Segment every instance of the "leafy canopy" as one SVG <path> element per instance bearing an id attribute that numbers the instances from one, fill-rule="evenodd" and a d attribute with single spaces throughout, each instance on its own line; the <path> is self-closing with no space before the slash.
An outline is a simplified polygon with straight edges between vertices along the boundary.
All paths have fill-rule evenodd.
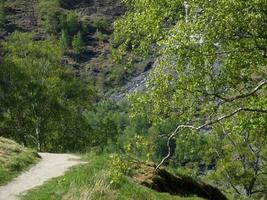
<path id="1" fill-rule="evenodd" d="M 0 70 L 1 93 L 0 98 L 1 107 L 0 114 L 1 119 L 0 128 L 1 135 L 14 139 L 28 146 L 34 146 L 42 150 L 49 150 L 56 149 L 60 151 L 64 149 L 73 149 L 77 147 L 82 148 L 81 138 L 85 138 L 86 127 L 82 127 L 84 120 L 81 113 L 93 100 L 94 93 L 91 88 L 75 77 L 73 72 L 62 66 L 60 62 L 63 55 L 63 50 L 58 43 L 52 40 L 38 41 L 34 41 L 32 34 L 15 32 L 10 36 L 9 40 L 3 43 L 4 56 Z M 76 139 L 69 140 L 69 137 L 74 137 L 75 134 Z"/>
<path id="2" fill-rule="evenodd" d="M 156 55 L 158 59 L 156 67 L 150 74 L 147 91 L 143 93 L 136 93 L 129 98 L 133 101 L 132 116 L 149 115 L 150 121 L 154 124 L 159 124 L 168 119 L 176 121 L 177 125 L 190 125 L 190 127 L 177 129 L 170 139 L 177 137 L 180 133 L 192 135 L 204 129 L 206 133 L 210 133 L 210 140 L 217 138 L 218 146 L 208 145 L 213 155 L 209 158 L 216 158 L 218 166 L 225 173 L 220 172 L 237 193 L 251 195 L 261 190 L 263 186 L 259 180 L 263 178 L 262 173 L 259 179 L 259 171 L 265 171 L 266 141 L 266 126 L 267 100 L 266 96 L 267 54 L 267 42 L 266 15 L 267 1 L 261 0 L 243 1 L 245 0 L 230 1 L 226 0 L 218 1 L 205 0 L 200 2 L 195 0 L 183 1 L 179 0 L 169 1 L 156 0 L 138 1 L 125 1 L 130 8 L 126 15 L 115 23 L 115 40 L 119 47 L 117 54 L 119 59 L 128 54 L 136 55 Z M 239 175 L 227 169 L 235 169 L 242 169 Z M 242 185 L 243 189 L 237 190 L 236 185 Z M 223 166 L 224 162 L 228 167 Z M 222 148 L 219 152 L 217 148 Z M 234 158 L 235 162 L 231 162 Z"/>

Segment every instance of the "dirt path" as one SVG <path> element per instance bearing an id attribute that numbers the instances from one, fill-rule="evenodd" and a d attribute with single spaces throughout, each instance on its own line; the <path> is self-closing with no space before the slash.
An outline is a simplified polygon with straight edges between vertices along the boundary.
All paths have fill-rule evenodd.
<path id="1" fill-rule="evenodd" d="M 66 154 L 57 154 L 43 153 L 38 154 L 42 157 L 40 162 L 28 171 L 22 174 L 8 184 L 4 186 L 0 187 L 0 200 L 18 200 L 20 195 L 24 193 L 28 190 L 41 185 L 46 181 L 54 177 L 57 177 L 62 175 L 71 167 L 75 165 L 81 164 L 80 157 L 74 155 Z"/>

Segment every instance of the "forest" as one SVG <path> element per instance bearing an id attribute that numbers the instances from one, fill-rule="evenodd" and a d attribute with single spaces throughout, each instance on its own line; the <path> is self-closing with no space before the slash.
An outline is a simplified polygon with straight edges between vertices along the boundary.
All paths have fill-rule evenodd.
<path id="1" fill-rule="evenodd" d="M 208 183 L 218 188 L 230 199 L 259 199 L 263 200 L 267 198 L 267 0 L 201 0 L 106 0 L 102 1 L 70 0 L 38 0 L 34 1 L 18 0 L 0 0 L 0 136 L 13 140 L 23 146 L 42 152 L 92 154 L 102 155 L 111 162 L 109 178 L 112 187 L 122 187 L 135 162 L 155 165 L 156 170 L 162 169 Z"/>

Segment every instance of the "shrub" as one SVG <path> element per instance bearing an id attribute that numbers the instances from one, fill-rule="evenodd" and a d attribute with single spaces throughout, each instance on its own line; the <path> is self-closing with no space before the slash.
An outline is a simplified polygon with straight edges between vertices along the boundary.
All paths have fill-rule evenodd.
<path id="1" fill-rule="evenodd" d="M 73 36 L 78 33 L 78 32 L 81 28 L 81 25 L 78 14 L 74 11 L 70 11 L 70 13 L 69 11 L 65 18 L 62 18 L 63 21 L 60 23 L 63 25 L 62 29 L 67 30 L 70 35 Z"/>
<path id="2" fill-rule="evenodd" d="M 107 32 L 110 26 L 110 24 L 108 20 L 106 18 L 102 17 L 95 17 L 94 19 L 93 17 L 92 24 L 94 28 L 95 26 L 95 29 L 101 32 Z"/>
<path id="3" fill-rule="evenodd" d="M 60 5 L 58 1 L 57 0 L 53 0 L 47 1 L 41 0 L 38 5 L 38 9 L 40 14 L 40 17 L 42 21 L 42 25 L 46 32 L 48 33 L 55 34 L 59 32 L 60 32 L 60 18 L 61 14 L 60 9 Z"/>
<path id="4" fill-rule="evenodd" d="M 73 50 L 77 53 L 82 53 L 84 50 L 84 44 L 81 32 L 79 31 L 73 38 L 72 44 Z"/>
<path id="5" fill-rule="evenodd" d="M 70 45 L 71 43 L 71 39 L 68 33 L 66 32 L 68 31 L 63 30 L 61 33 L 61 35 L 60 42 L 63 49 L 66 49 L 72 45 Z"/>
<path id="6" fill-rule="evenodd" d="M 111 170 L 110 171 L 111 184 L 115 185 L 115 186 L 120 184 L 121 181 L 123 176 L 124 175 L 128 172 L 129 168 L 129 164 L 120 156 L 117 154 L 112 154 L 110 157 L 111 160 L 110 167 Z"/>

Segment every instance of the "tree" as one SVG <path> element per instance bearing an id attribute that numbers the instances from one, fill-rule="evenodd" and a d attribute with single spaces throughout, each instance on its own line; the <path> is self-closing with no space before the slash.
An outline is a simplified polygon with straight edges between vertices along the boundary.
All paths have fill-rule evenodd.
<path id="1" fill-rule="evenodd" d="M 47 1 L 40 1 L 38 4 L 38 9 L 39 17 L 41 20 L 42 25 L 46 32 L 52 34 L 57 34 L 60 30 L 60 18 L 61 14 L 60 9 L 60 4 L 58 0 L 51 0 Z"/>
<path id="2" fill-rule="evenodd" d="M 32 41 L 32 34 L 14 32 L 8 41 L 3 43 L 3 47 L 5 54 L 3 61 L 1 64 L 0 77 L 1 85 L 0 89 L 1 93 L 1 117 L 3 120 L 0 125 L 1 136 L 2 135 L 12 138 L 25 145 L 30 146 L 34 146 L 39 150 L 55 150 L 59 151 L 74 148 L 76 142 L 81 140 L 78 138 L 87 132 L 83 121 L 82 112 L 92 101 L 93 92 L 91 88 L 79 80 L 75 78 L 74 73 L 60 65 L 60 62 L 63 52 L 59 44 L 52 40 L 40 41 Z M 75 139 L 67 141 L 68 136 L 75 134 Z M 79 133 L 73 131 L 74 127 L 79 127 Z M 60 146 L 57 144 L 60 139 Z M 88 142 L 84 141 L 83 146 Z M 77 124 L 73 125 L 74 120 Z M 79 148 L 83 148 L 81 144 Z"/>
<path id="3" fill-rule="evenodd" d="M 263 116 L 259 116 L 256 114 L 252 114 L 248 115 L 243 115 L 236 118 L 238 122 L 229 122 L 230 127 L 224 126 L 220 131 L 216 131 L 216 134 L 210 136 L 209 146 L 212 150 L 210 157 L 217 158 L 218 165 L 216 171 L 211 175 L 218 184 L 228 183 L 228 186 L 233 188 L 237 194 L 244 194 L 248 196 L 257 195 L 260 193 L 265 193 L 267 189 L 265 183 L 267 181 L 266 168 L 266 152 L 267 146 L 266 141 L 266 120 Z"/>
<path id="4" fill-rule="evenodd" d="M 81 31 L 81 25 L 80 20 L 78 14 L 74 11 L 69 11 L 66 16 L 62 16 L 61 21 L 61 29 L 67 30 L 66 31 L 70 34 L 68 35 L 73 36 L 79 32 L 80 29 Z"/>
<path id="5" fill-rule="evenodd" d="M 181 10 L 183 6 L 180 0 L 175 0 L 171 1 L 165 0 L 157 0 L 153 1 L 145 0 L 144 1 L 138 0 L 136 1 L 126 0 L 121 1 L 127 5 L 129 9 L 126 15 L 123 16 L 114 23 L 114 40 L 118 47 L 117 52 L 119 57 L 123 56 L 127 52 L 128 58 L 137 54 L 141 54 L 143 57 L 147 57 L 152 54 L 157 54 L 157 49 L 155 45 L 159 40 L 163 39 L 168 32 L 170 27 L 172 27 L 176 22 L 182 15 Z"/>
<path id="6" fill-rule="evenodd" d="M 118 105 L 112 101 L 103 101 L 96 105 L 94 110 L 91 110 L 85 113 L 86 121 L 90 128 L 91 136 L 91 141 L 92 139 L 91 145 L 94 147 L 99 147 L 103 149 L 110 147 L 115 147 L 118 137 L 123 134 L 125 128 L 128 124 L 128 116 L 125 112 L 125 104 L 124 107 Z"/>
<path id="7" fill-rule="evenodd" d="M 8 42 L 3 43 L 5 54 L 3 64 L 4 66 L 1 71 L 2 75 L 7 77 L 5 83 L 5 93 L 4 93 L 9 101 L 4 107 L 6 110 L 5 116 L 10 116 L 7 119 L 15 124 L 15 130 L 7 132 L 20 141 L 27 145 L 27 141 L 32 141 L 35 143 L 38 150 L 43 149 L 45 135 L 47 130 L 44 129 L 51 128 L 47 125 L 53 120 L 52 116 L 56 116 L 58 110 L 54 110 L 51 108 L 59 103 L 60 89 L 55 89 L 55 86 L 59 86 L 60 83 L 59 76 L 61 72 L 57 67 L 58 61 L 62 54 L 60 48 L 55 47 L 52 42 L 33 42 L 30 34 L 13 33 Z M 53 48 L 53 53 L 48 52 Z M 11 128 L 7 122 L 7 128 Z M 12 66 L 10 70 L 7 67 Z M 22 137 L 15 137 L 20 135 Z"/>
<path id="8" fill-rule="evenodd" d="M 132 111 L 134 116 L 138 117 L 146 112 L 150 115 L 151 122 L 156 124 L 168 119 L 176 120 L 177 128 L 169 135 L 168 144 L 169 152 L 161 164 L 169 159 L 172 150 L 169 144 L 175 138 L 179 139 L 180 133 L 191 134 L 208 133 L 211 137 L 215 135 L 225 135 L 234 134 L 235 145 L 228 137 L 224 136 L 220 148 L 227 146 L 232 146 L 232 151 L 227 152 L 227 156 L 223 153 L 217 155 L 217 166 L 224 162 L 229 166 L 236 166 L 239 170 L 244 169 L 243 179 L 239 180 L 234 176 L 228 177 L 227 173 L 222 173 L 234 191 L 250 196 L 262 191 L 263 185 L 260 181 L 266 172 L 266 153 L 264 149 L 267 141 L 262 142 L 262 138 L 266 138 L 267 102 L 266 96 L 267 36 L 265 25 L 267 2 L 262 0 L 254 1 L 182 1 L 178 0 L 170 1 L 125 1 L 130 7 L 130 11 L 120 20 L 115 25 L 115 40 L 119 46 L 119 52 L 122 57 L 127 53 L 148 55 L 152 53 L 158 55 L 158 65 L 150 75 L 147 91 L 142 94 L 136 94 L 132 96 L 133 106 Z M 238 141 L 246 135 L 250 135 L 254 140 Z M 257 161 L 257 168 L 261 173 L 249 166 Z M 235 190 L 243 184 L 241 191 Z M 242 146 L 242 151 L 239 151 L 239 147 Z M 223 138 L 217 137 L 218 141 Z M 234 158 L 235 162 L 231 162 Z"/>
<path id="9" fill-rule="evenodd" d="M 84 44 L 81 32 L 80 31 L 75 35 L 74 35 L 72 43 L 72 46 L 75 52 L 78 53 L 82 53 L 84 50 Z"/>
<path id="10" fill-rule="evenodd" d="M 71 39 L 69 35 L 66 30 L 62 30 L 61 35 L 60 41 L 61 45 L 64 50 L 71 46 Z"/>

